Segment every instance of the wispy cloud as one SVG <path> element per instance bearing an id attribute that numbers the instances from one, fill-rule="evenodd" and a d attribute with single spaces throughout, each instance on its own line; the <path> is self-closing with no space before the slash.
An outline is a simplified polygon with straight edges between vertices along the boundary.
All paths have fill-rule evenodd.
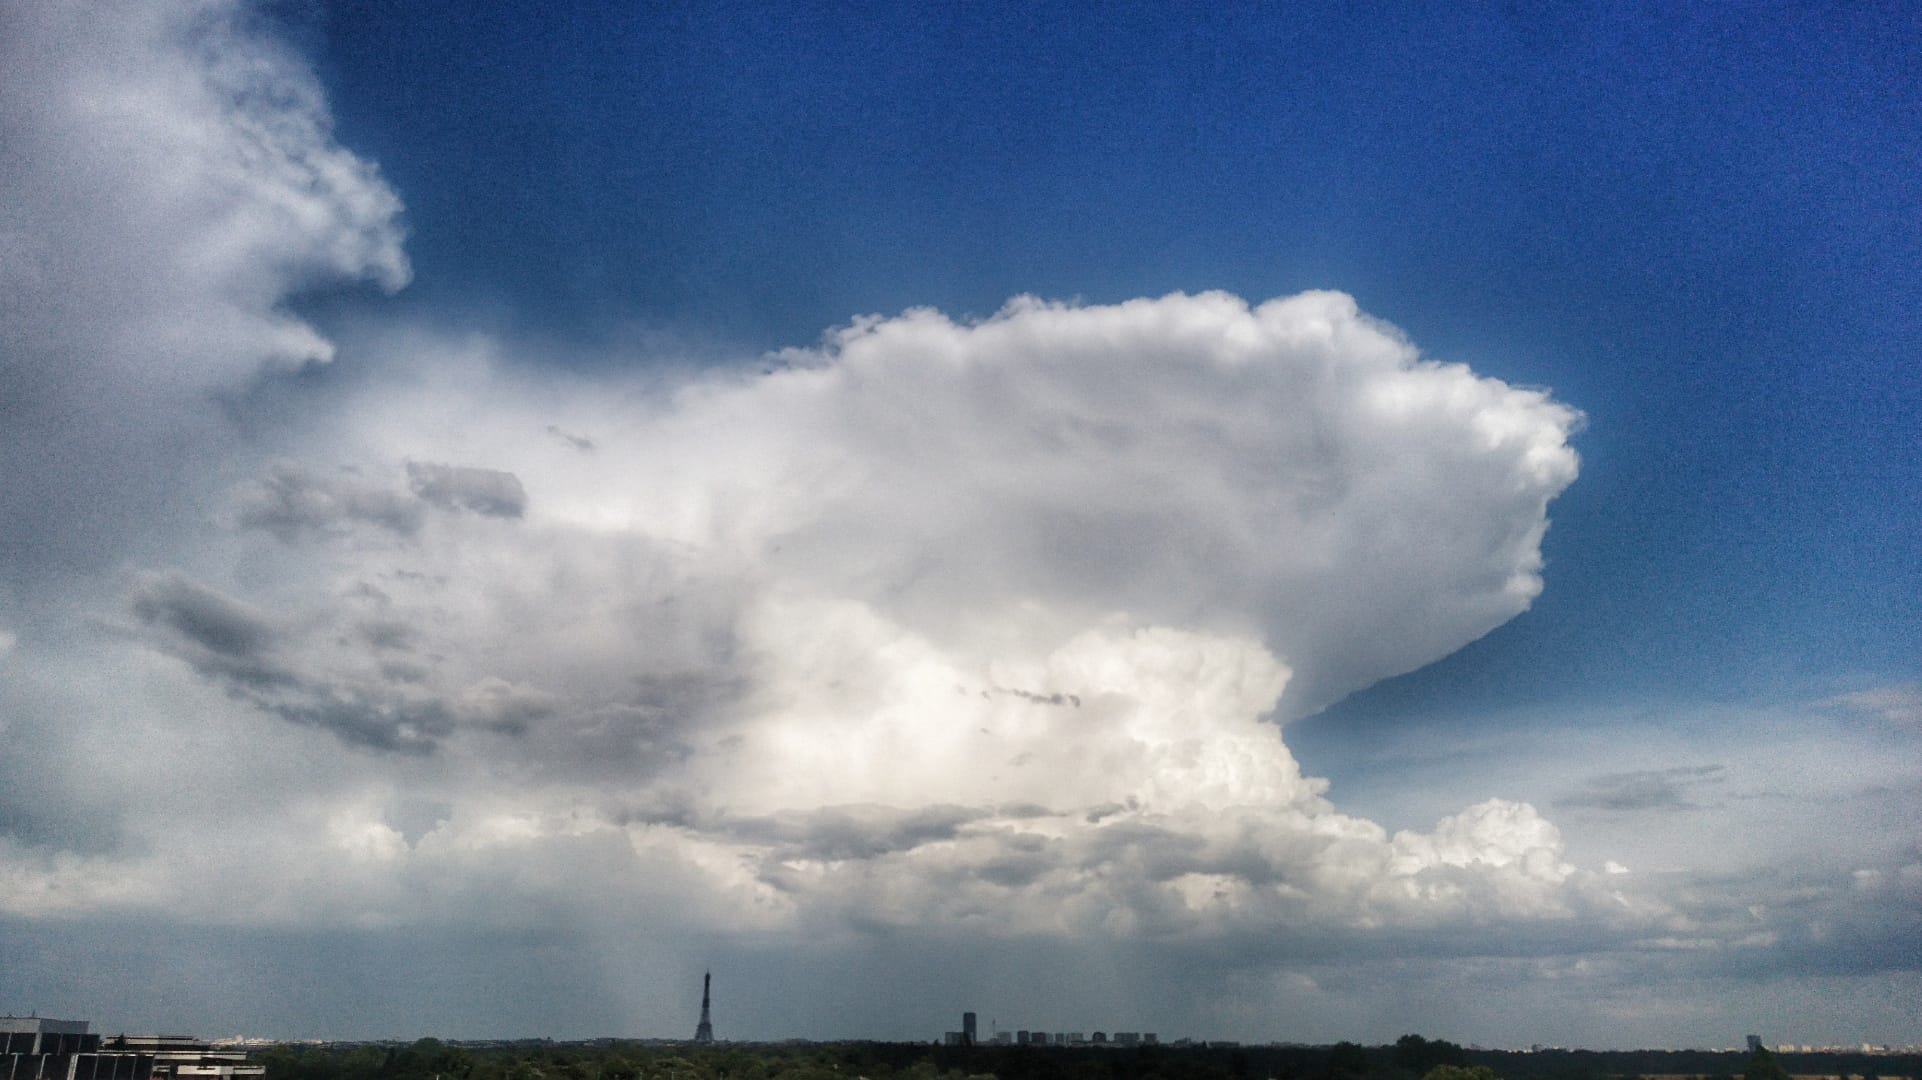
<path id="1" fill-rule="evenodd" d="M 1724 782 L 1724 766 L 1712 764 L 1604 774 L 1588 778 L 1579 789 L 1556 800 L 1558 806 L 1593 808 L 1619 812 L 1688 810 L 1699 808 L 1698 795 Z"/>
<path id="2" fill-rule="evenodd" d="M 1827 700 L 1826 704 L 1876 716 L 1892 724 L 1907 728 L 1922 729 L 1922 684 L 1901 684 L 1845 693 Z"/>

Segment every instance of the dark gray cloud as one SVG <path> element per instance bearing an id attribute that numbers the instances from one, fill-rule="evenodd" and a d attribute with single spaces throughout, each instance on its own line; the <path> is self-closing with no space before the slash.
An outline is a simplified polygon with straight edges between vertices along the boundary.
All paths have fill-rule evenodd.
<path id="1" fill-rule="evenodd" d="M 417 629 L 403 620 L 391 618 L 375 618 L 364 620 L 357 625 L 356 630 L 360 639 L 373 648 L 384 651 L 407 652 L 413 651 L 414 644 L 419 635 Z"/>
<path id="2" fill-rule="evenodd" d="M 681 726 L 714 714 L 740 699 L 749 688 L 746 678 L 726 665 L 732 657 L 733 644 L 723 638 L 709 642 L 716 661 L 716 667 L 635 673 L 630 679 L 633 690 L 627 697 L 627 703 Z"/>
<path id="3" fill-rule="evenodd" d="M 376 750 L 418 754 L 431 753 L 441 738 L 453 731 L 456 725 L 451 709 L 439 699 L 411 700 L 389 693 L 369 692 L 369 688 L 340 688 L 323 685 L 300 686 L 300 694 L 284 699 L 263 698 L 257 702 L 262 708 L 288 722 L 326 730 L 348 743 Z"/>
<path id="4" fill-rule="evenodd" d="M 264 530 L 289 543 L 305 535 L 336 533 L 356 523 L 369 523 L 405 536 L 415 533 L 421 525 L 424 507 L 418 499 L 404 492 L 380 488 L 349 472 L 326 477 L 293 462 L 276 462 L 266 476 L 243 489 L 237 499 L 236 519 L 241 526 Z"/>
<path id="5" fill-rule="evenodd" d="M 826 860 L 871 859 L 913 849 L 932 842 L 954 839 L 964 826 L 988 816 L 991 810 L 940 804 L 909 809 L 875 805 L 836 806 L 782 815 L 727 820 L 718 830 L 745 842 L 770 845 L 769 861 L 776 862 L 795 859 Z"/>
<path id="6" fill-rule="evenodd" d="M 514 474 L 490 469 L 408 461 L 406 465 L 407 490 L 385 487 L 353 469 L 322 473 L 295 462 L 280 461 L 272 465 L 264 477 L 241 487 L 235 498 L 235 522 L 242 527 L 263 530 L 290 544 L 300 539 L 340 536 L 358 525 L 370 525 L 407 538 L 418 533 L 428 511 L 467 512 L 498 518 L 522 518 L 527 502 L 523 485 Z"/>
<path id="7" fill-rule="evenodd" d="M 1083 702 L 1078 694 L 1058 692 L 1043 694 L 1019 688 L 995 687 L 980 691 L 984 697 L 990 694 L 1008 694 L 1038 704 L 1080 708 Z"/>
<path id="8" fill-rule="evenodd" d="M 1697 797 L 1703 790 L 1722 783 L 1724 767 L 1717 764 L 1603 774 L 1588 778 L 1580 789 L 1555 800 L 1558 806 L 1591 808 L 1618 812 L 1691 810 L 1702 806 Z"/>
<path id="9" fill-rule="evenodd" d="M 137 586 L 128 606 L 153 646 L 186 662 L 193 670 L 237 699 L 291 723 L 326 730 L 350 744 L 378 750 L 425 754 L 455 728 L 463 714 L 476 718 L 478 727 L 515 731 L 525 707 L 483 699 L 480 708 L 465 710 L 418 685 L 423 679 L 392 676 L 386 667 L 329 669 L 310 637 L 248 605 L 174 571 L 148 576 Z M 412 637 L 406 626 L 387 620 L 371 638 L 362 635 L 363 643 L 378 651 Z"/>
<path id="10" fill-rule="evenodd" d="M 526 509 L 526 495 L 520 480 L 512 473 L 490 469 L 410 461 L 406 465 L 411 490 L 427 503 L 449 510 L 459 509 L 490 517 L 520 518 Z"/>
<path id="11" fill-rule="evenodd" d="M 298 681 L 274 656 L 280 633 L 268 617 L 241 601 L 223 595 L 174 571 L 150 576 L 137 587 L 130 605 L 133 614 L 152 631 L 160 647 L 187 662 L 197 671 L 232 688 L 258 692 L 295 685 Z"/>
<path id="12" fill-rule="evenodd" d="M 545 430 L 549 434 L 576 450 L 583 452 L 591 452 L 597 449 L 597 445 L 594 440 L 586 436 L 573 433 L 563 429 L 556 425 L 549 424 Z"/>

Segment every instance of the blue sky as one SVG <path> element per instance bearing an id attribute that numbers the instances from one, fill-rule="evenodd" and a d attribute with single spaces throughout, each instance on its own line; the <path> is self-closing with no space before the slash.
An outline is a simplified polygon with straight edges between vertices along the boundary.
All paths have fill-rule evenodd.
<path id="1" fill-rule="evenodd" d="M 328 9 L 311 26 L 346 141 L 375 158 L 406 197 L 417 283 L 393 303 L 496 320 L 527 333 L 592 345 L 650 329 L 758 350 L 803 343 L 854 314 L 924 306 L 984 316 L 1016 293 L 1104 302 L 1216 287 L 1254 298 L 1335 286 L 1406 331 L 1426 352 L 1514 382 L 1548 386 L 1586 413 L 1584 481 L 1559 502 L 1548 550 L 1559 572 L 1535 614 L 1456 665 L 1463 682 L 1527 680 L 1530 698 L 1737 697 L 1822 690 L 1835 680 L 1907 677 L 1917 656 L 1917 461 L 1917 322 L 1915 23 L 1894 11 L 1632 12 L 1612 4 L 1557 12 L 1130 11 L 850 8 L 828 15 L 780 6 L 715 13 L 668 7 L 580 15 L 525 9 L 463 18 L 430 4 Z M 1557 664 L 1503 657 L 1543 649 Z"/>
<path id="2" fill-rule="evenodd" d="M 0 1010 L 87 1013 L 119 1024 L 298 1035 L 676 1034 L 691 974 L 715 965 L 723 987 L 841 983 L 831 994 L 764 994 L 716 1017 L 724 1035 L 926 1037 L 966 1006 L 1033 1026 L 1332 1041 L 1422 1033 L 1493 1044 L 1730 1045 L 1758 1027 L 1796 1041 L 1911 1042 L 1922 977 L 1922 772 L 1922 316 L 1922 19 L 1897 5 L 1785 10 L 1565 8 L 625 7 L 218 3 L 5 13 L 6 217 L 0 504 L 0 731 L 21 748 L 0 803 Z M 231 794 L 163 809 L 136 768 L 92 765 L 112 746 L 174 769 L 213 759 L 242 777 Z M 183 966 L 237 972 L 233 994 L 161 1005 L 139 991 Z M 62 960 L 75 951 L 137 976 L 110 985 Z M 243 861 L 228 908 L 194 894 Z M 414 974 L 368 973 L 397 948 Z M 948 741 L 978 727 L 1008 752 Z"/>

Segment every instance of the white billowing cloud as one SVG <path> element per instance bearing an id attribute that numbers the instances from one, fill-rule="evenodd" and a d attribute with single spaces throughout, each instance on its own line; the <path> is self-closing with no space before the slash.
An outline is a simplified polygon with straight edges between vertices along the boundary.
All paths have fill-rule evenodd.
<path id="1" fill-rule="evenodd" d="M 774 565 L 834 592 L 876 597 L 895 616 L 947 639 L 974 638 L 995 650 L 1014 629 L 1002 615 L 972 623 L 983 607 L 1033 604 L 1036 640 L 1053 638 L 1115 610 L 1148 622 L 1257 634 L 1296 671 L 1283 718 L 1306 714 L 1365 684 L 1427 663 L 1521 612 L 1537 592 L 1546 502 L 1575 476 L 1576 458 L 1565 442 L 1575 414 L 1536 393 L 1477 378 L 1463 366 L 1421 362 L 1410 344 L 1336 293 L 1309 293 L 1250 308 L 1234 296 L 1204 293 L 1088 309 L 1019 299 L 993 320 L 960 326 L 928 310 L 854 324 L 819 350 L 787 353 L 795 368 L 747 387 L 694 392 L 671 424 L 678 443 L 700 446 L 751 425 L 763 432 L 738 447 L 734 470 L 767 479 L 752 518 L 730 509 L 728 542 L 762 545 Z M 694 499 L 675 492 L 669 506 L 685 510 Z"/>
<path id="2" fill-rule="evenodd" d="M 0 449 L 11 468 L 0 494 L 0 542 L 17 562 L 98 558 L 130 519 L 153 519 L 178 499 L 187 446 L 203 454 L 220 427 L 204 395 L 231 389 L 262 371 L 330 359 L 332 345 L 283 306 L 288 296 L 306 287 L 365 278 L 395 289 L 410 276 L 396 222 L 401 204 L 371 165 L 336 144 L 319 85 L 304 61 L 258 30 L 258 18 L 230 0 L 168 3 L 8 4 L 0 14 L 0 235 Z"/>
<path id="3" fill-rule="evenodd" d="M 756 717 L 716 761 L 707 786 L 730 790 L 729 809 L 757 813 L 831 804 L 852 790 L 866 801 L 902 807 L 929 803 L 1063 805 L 1083 811 L 1122 800 L 1221 809 L 1252 802 L 1284 806 L 1315 795 L 1319 787 L 1303 779 L 1271 726 L 1259 722 L 1280 697 L 1289 672 L 1256 642 L 1120 624 L 1089 629 L 1042 657 L 971 666 L 856 603 L 764 604 L 744 621 L 743 646 L 765 660 L 742 711 Z M 849 757 L 850 747 L 872 753 L 870 760 Z"/>
<path id="4" fill-rule="evenodd" d="M 249 848 L 323 908 L 363 906 L 370 921 L 425 917 L 565 840 L 677 891 L 724 926 L 981 926 L 1008 933 L 1187 936 L 1565 917 L 1589 901 L 1554 828 L 1523 803 L 1488 800 L 1414 834 L 1339 813 L 1292 759 L 1274 722 L 1454 649 L 1525 607 L 1537 590 L 1546 504 L 1575 474 L 1568 408 L 1418 354 L 1341 294 L 1312 293 L 1255 306 L 1218 293 L 1085 308 L 1019 299 L 991 320 L 960 325 L 928 311 L 864 321 L 758 375 L 719 371 L 662 387 L 528 373 L 496 360 L 423 351 L 304 432 L 231 493 L 227 536 L 194 566 L 137 577 L 123 629 L 239 703 L 241 716 L 326 733 L 448 810 L 410 841 L 390 796 L 353 798 L 282 824 L 347 868 L 321 881 L 274 853 L 287 839 L 268 824 Z"/>
<path id="5" fill-rule="evenodd" d="M 1440 822 L 1434 834 L 1387 834 L 1376 824 L 1338 814 L 1322 795 L 1325 783 L 1304 777 L 1265 716 L 1283 692 L 1288 672 L 1257 642 L 1154 627 L 1102 626 L 1083 632 L 1042 658 L 969 667 L 865 610 L 835 605 L 752 615 L 745 645 L 773 658 L 736 724 L 711 752 L 690 762 L 697 786 L 712 798 L 706 815 L 667 826 L 686 835 L 729 837 L 756 861 L 759 877 L 800 908 L 822 903 L 858 921 L 987 928 L 1024 933 L 1216 933 L 1314 925 L 1351 928 L 1486 912 L 1530 918 L 1566 912 L 1559 888 L 1574 872 L 1560 857 L 1561 837 L 1528 806 L 1493 800 Z"/>
<path id="6" fill-rule="evenodd" d="M 1117 611 L 1138 621 L 1257 636 L 1296 672 L 1281 715 L 1302 716 L 1361 686 L 1434 660 L 1522 611 L 1538 591 L 1546 504 L 1577 471 L 1566 437 L 1577 416 L 1542 393 L 1479 378 L 1462 365 L 1434 364 L 1340 293 L 1310 293 L 1251 307 L 1227 294 L 1180 295 L 1095 308 L 1017 300 L 996 318 L 965 326 L 928 311 L 858 322 L 818 349 L 783 353 L 789 367 L 766 376 L 721 375 L 687 384 L 669 402 L 617 387 L 618 409 L 590 400 L 606 388 L 528 388 L 498 374 L 486 400 L 476 397 L 488 374 L 467 368 L 374 408 L 346 438 L 371 458 L 477 462 L 517 474 L 545 522 L 629 535 L 874 604 L 889 617 L 980 657 L 1052 644 Z M 586 434 L 597 454 L 567 453 L 541 434 L 551 425 Z M 511 408 L 512 431 L 468 418 Z"/>

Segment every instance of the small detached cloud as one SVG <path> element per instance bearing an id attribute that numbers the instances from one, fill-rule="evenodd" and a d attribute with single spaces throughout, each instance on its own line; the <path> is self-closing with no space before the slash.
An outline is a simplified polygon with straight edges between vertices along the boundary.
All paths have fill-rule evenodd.
<path id="1" fill-rule="evenodd" d="M 1723 765 L 1703 765 L 1603 774 L 1586 779 L 1580 789 L 1555 800 L 1558 806 L 1589 808 L 1619 812 L 1697 810 L 1702 805 L 1695 796 L 1720 784 L 1725 780 Z"/>
<path id="2" fill-rule="evenodd" d="M 564 444 L 574 449 L 585 453 L 594 451 L 597 447 L 596 442 L 590 437 L 570 432 L 550 423 L 545 429 L 547 433 Z"/>

